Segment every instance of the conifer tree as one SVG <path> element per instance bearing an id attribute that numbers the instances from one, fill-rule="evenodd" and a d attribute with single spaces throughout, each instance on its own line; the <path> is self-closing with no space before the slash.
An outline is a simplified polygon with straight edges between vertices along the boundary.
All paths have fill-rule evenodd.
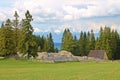
<path id="1" fill-rule="evenodd" d="M 19 19 L 18 21 L 19 16 L 17 12 L 16 10 L 14 15 L 15 19 L 13 21 L 14 32 L 14 36 L 15 46 L 16 54 L 18 50 L 17 47 L 18 49 L 19 36 L 20 33 L 19 28 Z"/>
<path id="2" fill-rule="evenodd" d="M 101 27 L 100 34 L 100 35 L 96 43 L 95 48 L 96 49 L 101 50 L 105 50 L 109 59 L 113 59 L 113 54 L 114 56 L 113 49 L 115 49 L 111 47 L 115 44 L 111 44 L 115 42 L 112 40 L 113 35 L 112 37 L 113 32 L 112 34 L 110 27 L 109 29 L 109 27 L 105 27 L 103 30 Z M 98 48 L 98 46 L 99 46 L 99 47 Z M 114 47 L 115 47 L 115 46 L 114 45 Z"/>
<path id="3" fill-rule="evenodd" d="M 67 31 L 65 28 L 62 38 L 62 44 L 61 49 L 64 50 L 66 46 L 65 39 L 66 39 Z"/>
<path id="4" fill-rule="evenodd" d="M 84 47 L 83 46 L 84 44 L 83 33 L 81 30 L 79 41 L 78 44 L 79 42 L 79 48 L 81 56 L 85 55 L 84 54 L 84 50 L 83 52 Z"/>
<path id="5" fill-rule="evenodd" d="M 87 54 L 87 49 L 88 41 L 86 32 L 84 32 L 83 39 L 84 40 L 83 45 L 83 52 L 84 56 L 87 56 L 88 52 Z"/>
<path id="6" fill-rule="evenodd" d="M 43 44 L 44 48 L 43 46 L 43 51 L 48 52 L 49 50 L 49 45 L 48 40 L 48 36 L 47 34 L 47 38 L 44 39 L 44 46 Z"/>
<path id="7" fill-rule="evenodd" d="M 48 52 L 54 52 L 54 43 L 52 38 L 52 34 L 50 33 L 48 37 Z"/>
<path id="8" fill-rule="evenodd" d="M 19 47 L 20 52 L 21 52 L 28 55 L 28 60 L 30 56 L 36 56 L 36 44 L 35 40 L 33 36 L 33 28 L 31 24 L 30 23 L 33 19 L 32 20 L 32 15 L 30 14 L 28 10 L 27 11 L 25 14 L 25 16 L 26 18 L 22 20 L 21 29 L 21 34 L 20 38 Z"/>
<path id="9" fill-rule="evenodd" d="M 90 40 L 89 45 L 89 50 L 94 50 L 95 48 L 95 39 L 93 30 L 91 30 L 90 38 L 89 42 Z"/>
<path id="10" fill-rule="evenodd" d="M 86 52 L 86 56 L 87 56 L 90 50 L 91 46 L 90 47 L 91 35 L 89 31 L 86 33 L 87 38 L 86 36 L 86 49 L 85 47 Z"/>
<path id="11" fill-rule="evenodd" d="M 64 50 L 72 52 L 73 48 L 73 38 L 72 34 L 69 29 L 65 29 L 63 35 L 62 40 L 62 44 L 61 49 Z"/>
<path id="12" fill-rule="evenodd" d="M 13 24 L 15 28 L 18 28 L 19 20 L 18 21 L 19 16 L 16 10 L 14 16 L 15 17 L 14 22 Z"/>
<path id="13" fill-rule="evenodd" d="M 73 55 L 80 56 L 79 47 L 78 41 L 76 35 L 75 35 L 73 39 L 73 45 L 72 43 L 73 50 L 72 51 Z"/>
<path id="14" fill-rule="evenodd" d="M 111 39 L 110 44 L 112 52 L 112 59 L 119 59 L 120 57 L 120 51 L 119 53 L 120 45 L 120 40 L 118 32 L 116 30 L 112 30 Z"/>
<path id="15" fill-rule="evenodd" d="M 15 44 L 13 40 L 14 38 L 12 37 L 14 37 L 12 28 L 12 24 L 10 19 L 7 19 L 5 24 L 2 24 L 0 31 L 0 55 L 4 56 L 13 55 L 14 55 L 15 49 Z"/>
<path id="16" fill-rule="evenodd" d="M 45 38 L 43 35 L 40 40 L 40 43 L 41 51 L 45 51 L 44 50 Z"/>

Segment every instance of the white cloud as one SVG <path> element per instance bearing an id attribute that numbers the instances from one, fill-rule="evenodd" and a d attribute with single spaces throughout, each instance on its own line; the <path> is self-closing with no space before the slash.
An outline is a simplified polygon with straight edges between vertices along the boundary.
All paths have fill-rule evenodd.
<path id="1" fill-rule="evenodd" d="M 93 33 L 98 33 L 100 29 L 100 27 L 103 27 L 104 29 L 105 25 L 105 24 L 102 23 L 90 22 L 88 24 L 89 27 L 87 27 L 87 31 L 89 31 L 93 30 L 95 32 Z"/>
<path id="2" fill-rule="evenodd" d="M 62 32 L 61 31 L 57 29 L 53 31 L 58 34 Z"/>
<path id="3" fill-rule="evenodd" d="M 73 20 L 73 19 L 72 15 L 66 15 L 63 17 L 65 18 L 63 19 L 68 21 L 69 20 Z"/>
<path id="4" fill-rule="evenodd" d="M 58 34 L 64 32 L 65 29 L 70 29 L 71 32 L 79 32 L 83 29 L 81 29 L 81 24 L 76 24 L 76 25 L 73 23 L 68 23 L 70 24 L 66 23 L 64 24 L 61 25 L 61 26 L 54 28 L 54 32 Z"/>
<path id="5" fill-rule="evenodd" d="M 70 29 L 71 32 L 78 32 L 85 31 L 89 31 L 93 30 L 95 32 L 93 33 L 98 33 L 100 29 L 100 27 L 103 27 L 104 29 L 105 25 L 106 24 L 101 23 L 91 22 L 79 23 L 81 22 L 70 22 L 72 23 L 67 23 L 62 25 L 59 27 L 55 28 L 54 32 L 57 33 L 61 33 L 66 29 Z M 117 24 L 115 27 L 111 27 L 113 28 L 120 28 L 118 27 L 117 26 Z M 120 29 L 119 29 L 119 30 L 120 30 Z"/>
<path id="6" fill-rule="evenodd" d="M 120 13 L 120 0 L 115 0 L 117 1 L 111 0 L 103 0 L 105 1 L 99 0 L 74 0 L 76 1 L 72 0 L 16 0 L 18 1 L 14 1 L 12 5 L 11 9 L 6 8 L 6 9 L 3 10 L 1 9 L 0 11 L 5 14 L 7 14 L 4 16 L 9 15 L 11 14 L 7 12 L 4 12 L 7 10 L 7 11 L 11 11 L 13 14 L 13 10 L 17 10 L 19 12 L 20 16 L 24 17 L 23 16 L 26 10 L 30 10 L 30 11 L 34 17 L 35 21 L 39 20 L 42 21 L 49 21 L 46 18 L 46 17 L 50 19 L 51 20 L 53 20 L 53 16 L 55 20 L 60 20 L 60 21 L 64 20 L 68 21 L 66 20 L 74 20 L 82 18 L 98 16 L 107 16 L 111 15 L 118 14 Z M 42 20 L 40 19 L 38 18 L 42 18 Z"/>
<path id="7" fill-rule="evenodd" d="M 119 6 L 120 2 L 120 1 L 116 1 L 118 2 L 110 0 L 106 0 L 104 1 L 100 0 L 94 1 L 96 0 L 87 1 L 89 0 L 83 0 L 85 1 L 82 0 L 81 4 L 79 0 L 78 3 L 76 3 L 72 5 L 67 5 L 66 7 L 66 4 L 63 8 L 66 13 L 72 15 L 74 20 L 82 18 L 90 17 L 101 16 L 110 16 L 115 14 L 119 14 L 120 12 L 120 7 L 119 9 L 120 5 Z M 74 7 L 77 6 L 79 7 Z"/>
<path id="8" fill-rule="evenodd" d="M 109 25 L 105 25 L 104 23 L 90 22 L 86 22 L 86 24 L 84 23 L 77 22 L 73 22 L 71 23 L 67 23 L 63 24 L 60 26 L 59 27 L 55 27 L 53 28 L 55 33 L 59 34 L 64 32 L 65 29 L 70 29 L 71 32 L 78 32 L 85 31 L 89 31 L 93 30 L 95 32 L 93 33 L 98 33 L 100 31 L 100 27 L 104 28 L 105 26 L 110 27 L 110 28 L 118 31 L 119 33 L 120 31 L 120 25 L 112 24 L 111 26 Z M 52 28 L 47 29 L 50 31 L 52 31 Z"/>
<path id="9" fill-rule="evenodd" d="M 49 31 L 51 30 L 47 29 L 42 32 L 51 32 Z"/>
<path id="10" fill-rule="evenodd" d="M 112 30 L 116 30 L 120 32 L 120 25 L 113 24 L 111 27 Z"/>
<path id="11" fill-rule="evenodd" d="M 41 32 L 43 31 L 38 28 L 34 28 L 34 32 Z"/>
<path id="12" fill-rule="evenodd" d="M 25 13 L 26 10 L 29 10 L 33 16 L 36 16 L 34 18 L 36 22 L 37 20 L 44 21 L 48 21 L 48 19 L 52 19 L 51 20 L 55 19 L 60 20 L 60 17 L 63 15 L 60 9 L 60 5 L 58 4 L 61 4 L 57 2 L 59 1 L 53 0 L 18 0 L 14 3 L 13 7 L 18 10 L 22 13 Z M 22 7 L 21 5 L 22 3 Z"/>
<path id="13" fill-rule="evenodd" d="M 50 18 L 54 16 L 55 18 L 55 19 L 59 20 L 63 19 L 64 20 L 72 20 L 72 19 L 74 20 L 86 17 L 103 16 L 107 16 L 111 15 L 118 14 L 120 13 L 120 7 L 119 9 L 120 5 L 119 6 L 120 2 L 120 1 L 116 0 L 118 1 L 108 0 L 103 1 L 101 0 L 90 0 L 92 1 L 86 0 L 75 0 L 77 1 L 71 0 L 56 0 L 58 1 L 54 0 L 18 0 L 14 3 L 14 7 L 20 11 L 24 12 L 26 10 L 30 10 L 31 12 L 34 16 L 37 15 L 35 18 L 38 17 L 43 17 L 43 19 L 47 17 Z M 21 5 L 22 3 L 22 7 Z M 76 7 L 77 6 L 79 7 Z"/>
<path id="14" fill-rule="evenodd" d="M 13 17 L 15 9 L 18 13 L 20 17 L 21 18 L 19 19 L 24 18 L 24 12 L 25 14 L 26 10 L 29 10 L 33 17 L 35 23 L 36 22 L 44 22 L 44 24 L 45 26 L 47 21 L 49 24 L 49 26 L 46 26 L 47 31 L 43 28 L 38 26 L 37 29 L 35 25 L 34 31 L 37 32 L 47 32 L 54 31 L 55 33 L 59 33 L 64 31 L 65 28 L 67 28 L 71 29 L 72 32 L 80 32 L 81 30 L 85 31 L 89 31 L 93 28 L 96 33 L 99 29 L 99 27 L 104 25 L 106 24 L 93 21 L 88 21 L 83 23 L 79 21 L 82 18 L 87 18 L 103 16 L 109 16 L 113 15 L 118 14 L 120 15 L 120 0 L 85 0 L 17 0 L 13 2 L 11 1 L 12 2 L 10 7 L 4 7 L 4 6 L 0 8 L 0 21 L 5 21 L 7 17 L 8 18 L 12 18 L 13 20 Z M 116 29 L 120 31 L 119 27 L 116 27 L 119 25 L 117 25 L 112 26 L 111 28 Z M 51 23 L 50 22 L 53 22 L 52 25 L 55 25 L 55 27 L 48 27 L 51 26 Z M 73 20 L 75 22 L 72 22 Z M 70 20 L 71 22 L 69 22 Z"/>
<path id="15" fill-rule="evenodd" d="M 2 21 L 6 19 L 6 16 L 2 13 L 0 13 L 0 21 Z"/>
<path id="16" fill-rule="evenodd" d="M 0 21 L 4 21 L 9 18 L 11 19 L 13 15 L 12 12 L 13 12 L 11 8 L 4 8 L 0 7 L 0 13 L 1 11 L 0 16 Z"/>

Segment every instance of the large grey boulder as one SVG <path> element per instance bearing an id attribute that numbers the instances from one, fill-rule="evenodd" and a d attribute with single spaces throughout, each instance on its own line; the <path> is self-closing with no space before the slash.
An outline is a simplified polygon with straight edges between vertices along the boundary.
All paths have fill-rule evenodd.
<path id="1" fill-rule="evenodd" d="M 38 53 L 38 55 L 37 59 L 39 59 L 43 62 L 63 62 L 74 61 L 78 61 L 78 59 L 74 56 L 73 56 L 71 52 L 66 51 L 62 51 L 58 53 L 48 53 L 46 52 Z"/>

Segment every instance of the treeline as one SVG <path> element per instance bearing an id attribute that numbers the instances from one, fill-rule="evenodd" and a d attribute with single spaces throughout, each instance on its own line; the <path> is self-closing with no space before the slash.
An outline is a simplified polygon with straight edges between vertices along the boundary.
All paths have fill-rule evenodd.
<path id="1" fill-rule="evenodd" d="M 54 43 L 52 38 L 52 34 L 50 32 L 48 36 L 47 34 L 47 37 L 44 37 L 44 35 L 42 36 L 33 36 L 36 38 L 36 42 L 38 46 L 37 49 L 38 52 L 50 52 L 48 53 L 53 52 L 58 52 L 58 50 L 59 49 L 55 48 Z"/>
<path id="2" fill-rule="evenodd" d="M 50 33 L 47 37 L 41 36 L 43 37 L 33 35 L 33 30 L 34 32 L 32 25 L 31 26 L 31 21 L 33 21 L 33 20 L 32 16 L 28 10 L 27 11 L 25 14 L 25 19 L 19 20 L 19 16 L 17 12 L 15 10 L 14 19 L 14 20 L 7 19 L 6 22 L 2 23 L 0 30 L 0 56 L 5 56 L 3 57 L 14 55 L 16 55 L 18 52 L 24 55 L 27 55 L 28 58 L 32 56 L 34 57 L 37 56 L 37 52 L 40 51 L 54 52 L 58 50 L 56 49 L 54 49 L 54 43 L 52 38 L 52 34 Z"/>
<path id="3" fill-rule="evenodd" d="M 85 32 L 81 31 L 80 33 L 80 37 L 78 40 L 76 36 L 73 36 L 69 29 L 65 29 L 63 35 L 62 40 L 62 44 L 61 48 L 62 50 L 66 50 L 71 52 L 75 55 L 80 56 L 86 56 L 88 55 L 90 50 L 105 50 L 107 54 L 109 59 L 120 59 L 120 36 L 116 30 L 112 30 L 108 27 L 102 28 L 102 26 L 99 33 L 99 37 L 95 38 L 95 36 L 93 30 L 90 31 L 92 32 Z"/>
<path id="4" fill-rule="evenodd" d="M 4 56 L 4 57 L 8 56 L 15 55 L 19 52 L 20 54 L 27 55 L 28 58 L 32 56 L 35 57 L 37 56 L 37 52 L 58 52 L 58 49 L 56 48 L 54 48 L 54 43 L 52 38 L 52 34 L 50 32 L 46 37 L 42 36 L 37 36 L 33 35 L 33 33 L 34 31 L 32 26 L 31 23 L 33 20 L 32 16 L 28 10 L 27 10 L 25 14 L 25 19 L 19 20 L 19 16 L 17 12 L 15 10 L 14 19 L 14 20 L 7 19 L 4 23 L 2 23 L 0 30 L 0 56 Z M 90 31 L 92 32 L 84 32 L 82 31 L 81 30 L 79 39 L 77 39 L 76 35 L 73 36 L 69 29 L 65 29 L 63 35 L 62 39 L 62 43 L 61 50 L 63 50 L 70 51 L 73 55 L 80 56 L 86 56 L 88 55 L 90 50 L 106 50 L 106 52 L 108 56 L 109 59 L 120 59 L 120 36 L 116 30 L 112 30 L 108 27 L 104 27 L 103 29 L 102 26 L 99 33 L 99 37 L 95 38 L 95 36 L 93 30 Z"/>

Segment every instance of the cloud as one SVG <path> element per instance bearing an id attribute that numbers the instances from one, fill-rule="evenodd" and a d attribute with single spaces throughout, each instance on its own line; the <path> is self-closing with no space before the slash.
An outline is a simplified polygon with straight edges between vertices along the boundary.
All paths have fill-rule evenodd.
<path id="1" fill-rule="evenodd" d="M 4 8 L 0 7 L 0 13 L 1 11 L 0 16 L 0 21 L 4 21 L 9 18 L 11 19 L 13 15 L 12 13 L 12 9 L 10 8 Z"/>
<path id="2" fill-rule="evenodd" d="M 106 24 L 99 21 L 86 20 L 85 22 L 81 22 L 82 19 L 94 18 L 99 17 L 109 16 L 120 15 L 120 0 L 84 0 L 15 0 L 13 1 L 11 0 L 9 4 L 9 6 L 0 6 L 0 21 L 4 21 L 8 18 L 9 18 L 13 19 L 14 11 L 17 11 L 20 17 L 20 19 L 24 18 L 24 12 L 25 14 L 26 10 L 29 10 L 32 15 L 34 20 L 33 23 L 39 24 L 41 26 L 33 26 L 35 32 L 47 32 L 54 31 L 55 33 L 59 33 L 64 31 L 65 28 L 69 28 L 72 32 L 80 32 L 81 30 L 85 31 L 89 31 L 93 28 L 96 33 L 98 31 L 100 26 L 104 26 Z M 110 28 L 113 28 L 120 30 L 118 26 L 120 25 L 115 25 L 113 21 L 114 26 L 111 24 L 112 27 Z M 109 23 L 109 20 L 108 21 Z"/>
<path id="3" fill-rule="evenodd" d="M 120 32 L 120 25 L 113 24 L 111 27 L 112 30 L 116 30 Z"/>
<path id="4" fill-rule="evenodd" d="M 89 31 L 93 30 L 95 32 L 93 33 L 98 33 L 100 29 L 100 27 L 103 27 L 104 29 L 105 25 L 106 24 L 94 22 L 82 22 L 84 23 L 76 22 L 72 22 L 64 24 L 59 27 L 58 27 L 53 31 L 56 33 L 60 33 L 64 32 L 65 29 L 70 29 L 71 32 L 77 32 L 86 31 L 84 32 Z M 116 29 L 120 31 L 120 29 L 119 25 L 112 25 L 107 27 L 111 27 L 112 29 Z"/>
<path id="5" fill-rule="evenodd" d="M 81 24 L 76 24 L 76 25 L 73 23 L 64 23 L 66 24 L 62 24 L 61 26 L 54 28 L 54 32 L 58 34 L 63 33 L 65 29 L 70 29 L 71 32 L 79 32 L 83 29 L 80 28 L 82 27 Z"/>
<path id="6" fill-rule="evenodd" d="M 73 20 L 73 16 L 71 15 L 65 15 L 64 18 L 64 20 L 68 21 L 69 20 Z"/>
<path id="7" fill-rule="evenodd" d="M 29 10 L 34 17 L 35 22 L 36 21 L 39 20 L 43 22 L 43 21 L 56 20 L 60 20 L 61 16 L 63 15 L 61 11 L 60 13 L 61 9 L 60 11 L 60 6 L 56 0 L 17 0 L 13 5 L 14 8 L 22 13 L 23 13 L 27 10 Z M 22 7 L 21 5 L 22 3 Z"/>
<path id="8" fill-rule="evenodd" d="M 78 0 L 78 3 L 76 3 L 72 2 L 75 4 L 69 5 L 65 5 L 63 8 L 64 10 L 68 15 L 72 15 L 73 16 L 73 20 L 74 20 L 82 18 L 96 17 L 103 16 L 108 16 L 115 15 L 120 13 L 120 7 L 119 9 L 120 5 L 119 6 L 120 2 L 120 1 L 116 1 L 118 2 L 110 0 L 106 0 L 104 1 L 100 0 L 94 1 L 96 0 L 87 1 L 89 0 L 83 0 L 85 1 L 82 0 L 81 4 Z M 105 6 L 102 6 L 103 5 Z M 77 6 L 79 7 L 76 7 Z"/>
<path id="9" fill-rule="evenodd" d="M 6 16 L 2 13 L 0 13 L 0 21 L 2 21 L 6 19 Z"/>
<path id="10" fill-rule="evenodd" d="M 100 27 L 104 28 L 105 26 L 106 25 L 102 23 L 90 22 L 88 24 L 89 27 L 87 27 L 87 31 L 89 31 L 93 30 L 95 32 L 93 33 L 98 33 L 100 29 Z"/>
<path id="11" fill-rule="evenodd" d="M 58 29 L 57 29 L 53 31 L 58 34 L 62 32 Z"/>
<path id="12" fill-rule="evenodd" d="M 120 13 L 120 7 L 119 9 L 120 5 L 119 6 L 120 2 L 120 1 L 106 0 L 105 1 L 99 0 L 95 1 L 95 0 L 88 1 L 90 0 L 75 0 L 77 1 L 71 0 L 56 0 L 58 1 L 54 0 L 17 0 L 13 5 L 14 8 L 21 12 L 25 12 L 25 10 L 30 10 L 33 15 L 33 17 L 34 15 L 36 20 L 36 18 L 40 18 L 45 19 L 41 21 L 48 21 L 46 18 L 46 17 L 50 19 L 49 20 L 53 20 L 53 16 L 54 18 L 54 19 L 59 21 L 62 20 L 76 20 L 76 19 L 92 17 L 99 16 L 108 16 L 118 14 Z M 22 3 L 22 7 L 21 5 Z M 102 6 L 103 5 L 105 6 Z"/>
<path id="13" fill-rule="evenodd" d="M 98 17 L 101 16 L 108 16 L 115 15 L 120 13 L 120 2 L 119 0 L 113 1 L 115 0 L 104 0 L 106 1 L 99 0 L 95 1 L 97 0 L 75 0 L 77 1 L 71 0 L 19 0 L 12 2 L 11 0 L 11 7 L 9 8 L 9 7 L 8 7 L 3 10 L 3 9 L 0 10 L 5 16 L 8 15 L 12 14 L 4 11 L 7 11 L 5 10 L 11 11 L 13 14 L 15 10 L 18 11 L 21 17 L 24 17 L 24 14 L 26 10 L 30 10 L 30 11 L 33 16 L 35 21 L 39 20 L 40 22 L 53 20 L 60 21 L 64 21 L 75 20 L 83 18 L 95 17 L 98 16 Z M 10 10 L 7 9 L 10 8 L 8 9 Z"/>
<path id="14" fill-rule="evenodd" d="M 43 31 L 38 28 L 34 28 L 34 32 L 37 33 L 37 32 L 41 32 Z"/>

